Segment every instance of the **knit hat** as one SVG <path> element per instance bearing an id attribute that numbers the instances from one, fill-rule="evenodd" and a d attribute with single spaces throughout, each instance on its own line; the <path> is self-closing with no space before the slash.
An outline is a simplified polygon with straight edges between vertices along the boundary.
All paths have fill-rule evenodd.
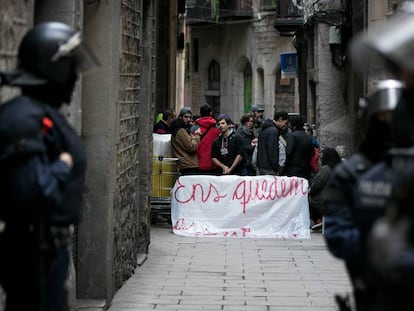
<path id="1" fill-rule="evenodd" d="M 180 111 L 179 116 L 181 117 L 186 114 L 188 113 L 192 114 L 192 111 L 190 107 L 183 107 Z"/>
<path id="2" fill-rule="evenodd" d="M 228 124 L 234 124 L 229 115 L 227 114 L 219 114 L 216 119 L 218 121 L 224 119 L 225 119 Z"/>
<path id="3" fill-rule="evenodd" d="M 251 112 L 258 111 L 264 111 L 265 109 L 264 110 L 264 105 L 260 104 L 254 104 L 251 108 Z"/>

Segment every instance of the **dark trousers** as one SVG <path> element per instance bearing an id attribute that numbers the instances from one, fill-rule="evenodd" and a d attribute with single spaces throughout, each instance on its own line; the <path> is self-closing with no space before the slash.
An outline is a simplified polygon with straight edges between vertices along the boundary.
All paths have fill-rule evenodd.
<path id="1" fill-rule="evenodd" d="M 258 166 L 257 171 L 257 175 L 277 175 L 277 172 L 274 170 L 270 169 L 260 168 Z"/>
<path id="2" fill-rule="evenodd" d="M 39 245 L 37 235 L 28 233 L 16 235 L 16 234 L 11 235 L 6 232 L 0 235 L 0 247 L 1 251 L 0 262 L 0 283 L 6 294 L 6 307 L 5 311 L 18 311 L 22 310 L 45 311 L 58 311 L 65 310 L 67 303 L 67 296 L 65 285 L 67 279 L 70 255 L 68 244 L 62 243 L 55 245 L 46 242 L 42 247 Z"/>
<path id="3" fill-rule="evenodd" d="M 195 168 L 190 168 L 182 169 L 180 170 L 180 174 L 181 176 L 188 175 L 198 175 L 200 174 L 198 169 L 197 167 Z"/>
<path id="4" fill-rule="evenodd" d="M 214 169 L 212 170 L 199 170 L 198 174 L 199 173 L 201 175 L 213 175 L 215 176 L 220 175 L 220 169 Z"/>

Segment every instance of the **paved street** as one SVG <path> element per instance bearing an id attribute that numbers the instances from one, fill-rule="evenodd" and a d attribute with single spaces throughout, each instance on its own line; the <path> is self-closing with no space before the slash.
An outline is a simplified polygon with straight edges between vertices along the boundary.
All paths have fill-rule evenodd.
<path id="1" fill-rule="evenodd" d="M 232 311 L 272 311 L 337 310 L 333 295 L 337 293 L 350 293 L 350 285 L 342 263 L 331 256 L 327 250 L 322 235 L 318 233 L 312 233 L 312 238 L 308 240 L 254 239 L 210 238 L 189 238 L 174 235 L 168 227 L 155 226 L 151 231 L 151 242 L 148 259 L 137 269 L 134 274 L 115 295 L 109 311 L 183 310 Z"/>

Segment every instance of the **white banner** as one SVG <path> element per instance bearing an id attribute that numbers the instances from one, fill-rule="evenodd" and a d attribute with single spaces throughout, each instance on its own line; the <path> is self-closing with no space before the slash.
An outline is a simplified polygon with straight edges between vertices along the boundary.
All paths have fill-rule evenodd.
<path id="1" fill-rule="evenodd" d="M 179 177 L 172 190 L 171 197 L 171 216 L 174 233 L 181 236 L 202 237 L 228 237 L 251 238 L 310 238 L 310 223 L 308 201 L 308 181 L 302 178 L 279 176 L 254 176 L 250 177 L 234 176 L 217 176 L 193 175 Z"/>

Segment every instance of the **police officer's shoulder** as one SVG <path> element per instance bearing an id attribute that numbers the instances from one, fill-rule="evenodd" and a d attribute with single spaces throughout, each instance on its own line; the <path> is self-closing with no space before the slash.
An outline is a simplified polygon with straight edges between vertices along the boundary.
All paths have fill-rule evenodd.
<path id="1" fill-rule="evenodd" d="M 360 178 L 361 179 L 368 179 L 381 177 L 385 179 L 393 177 L 394 170 L 393 169 L 389 162 L 383 161 L 374 165 L 367 170 Z"/>
<path id="2" fill-rule="evenodd" d="M 42 120 L 45 116 L 45 112 L 42 108 L 42 105 L 37 103 L 29 97 L 23 96 L 19 96 L 7 102 L 0 106 L 0 131 L 3 137 L 8 137 L 12 139 L 14 137 L 31 137 L 39 134 L 42 127 Z"/>
<path id="3" fill-rule="evenodd" d="M 357 180 L 358 176 L 367 170 L 371 166 L 371 162 L 365 157 L 361 153 L 356 153 L 346 160 L 340 163 L 335 167 L 334 172 L 337 178 L 349 180 Z"/>

